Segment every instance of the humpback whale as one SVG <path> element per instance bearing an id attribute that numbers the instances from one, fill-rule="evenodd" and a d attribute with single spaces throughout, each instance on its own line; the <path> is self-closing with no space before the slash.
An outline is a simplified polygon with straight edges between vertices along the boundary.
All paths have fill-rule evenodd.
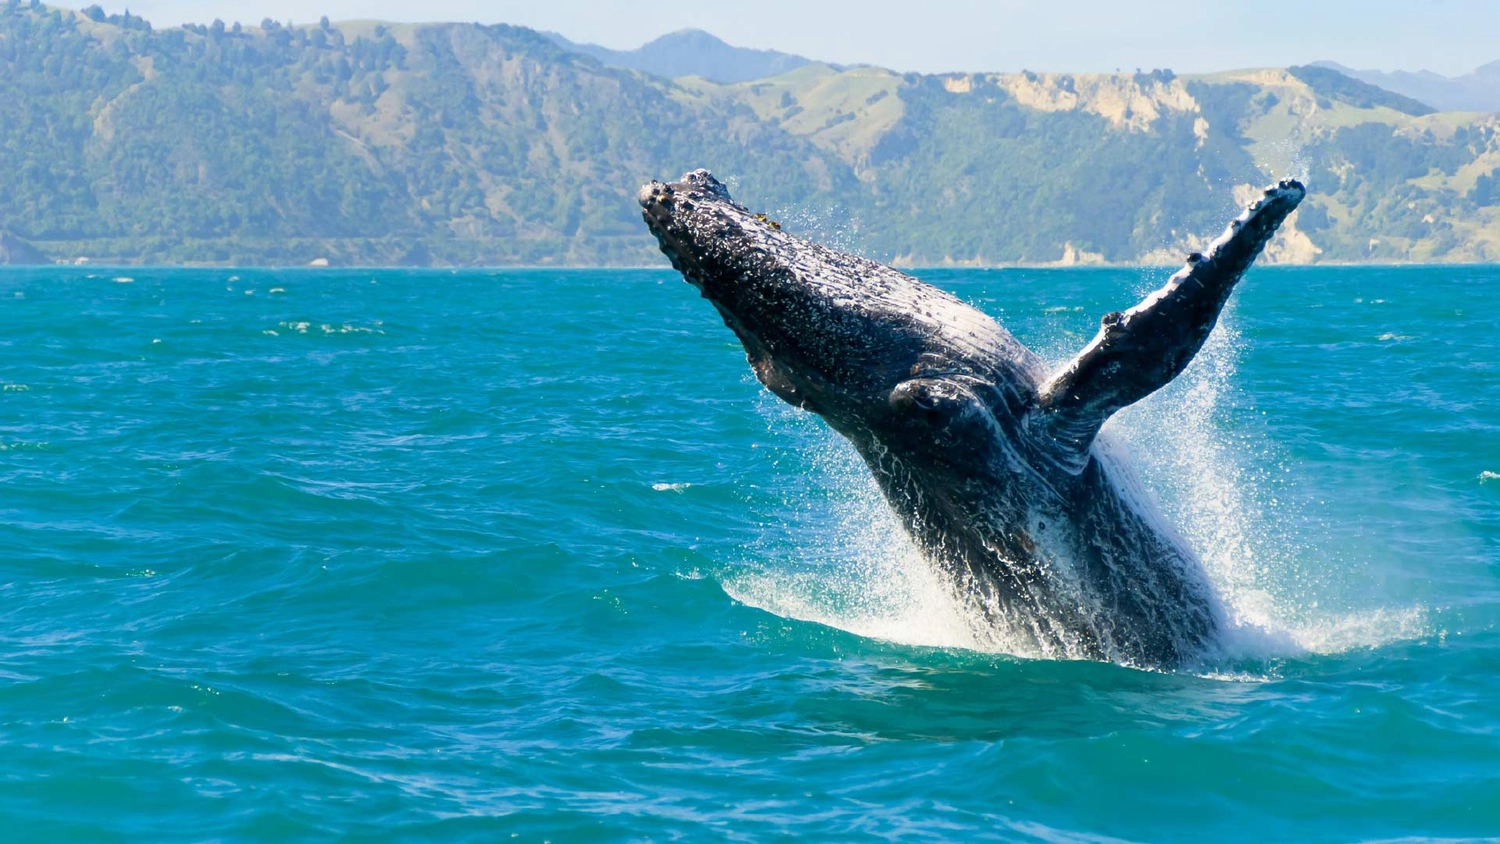
<path id="1" fill-rule="evenodd" d="M 707 170 L 697 170 L 672 183 L 653 181 L 638 192 L 644 220 L 671 263 L 713 305 L 741 342 L 757 379 L 780 399 L 818 415 L 853 444 L 915 544 L 981 616 L 1039 655 L 1170 669 L 1189 664 L 1209 651 L 1227 618 L 1192 549 L 1164 521 L 1099 432 L 1111 415 L 1162 387 L 1182 372 L 1207 340 L 1232 290 L 1306 192 L 1290 179 L 1265 190 L 1204 253 L 1193 253 L 1165 285 L 1126 311 L 1106 314 L 1094 340 L 1056 372 L 981 310 L 897 270 L 798 238 L 737 202 Z"/>

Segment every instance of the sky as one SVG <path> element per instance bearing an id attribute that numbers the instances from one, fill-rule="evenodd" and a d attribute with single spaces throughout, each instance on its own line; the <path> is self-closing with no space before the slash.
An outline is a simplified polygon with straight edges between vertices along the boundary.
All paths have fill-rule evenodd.
<path id="1" fill-rule="evenodd" d="M 914 72 L 1035 70 L 1081 72 L 1168 68 L 1180 73 L 1299 64 L 1326 58 L 1358 69 L 1431 70 L 1454 76 L 1500 58 L 1500 0 L 1257 0 L 1235 3 L 1200 0 L 757 0 L 421 0 L 133 0 L 128 8 L 159 27 L 220 20 L 253 24 L 265 18 L 308 24 L 324 14 L 333 20 L 374 19 L 408 22 L 453 21 L 515 24 L 559 32 L 571 39 L 625 50 L 668 32 L 688 27 L 704 29 L 737 46 L 776 49 L 836 63 L 865 63 Z M 104 2 L 108 13 L 124 11 L 125 4 Z M 75 0 L 60 4 L 77 7 L 89 4 Z"/>

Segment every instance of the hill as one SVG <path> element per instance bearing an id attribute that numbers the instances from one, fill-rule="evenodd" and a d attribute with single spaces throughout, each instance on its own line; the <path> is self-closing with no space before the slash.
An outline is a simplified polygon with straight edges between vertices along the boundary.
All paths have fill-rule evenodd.
<path id="1" fill-rule="evenodd" d="M 0 26 L 0 227 L 56 259 L 157 263 L 302 264 L 321 258 L 336 264 L 657 264 L 661 259 L 641 227 L 633 197 L 640 182 L 704 165 L 730 180 L 738 196 L 801 231 L 878 258 L 913 264 L 1174 261 L 1212 235 L 1252 186 L 1285 174 L 1307 177 L 1314 192 L 1271 257 L 1289 261 L 1500 260 L 1500 143 L 1495 116 L 1436 112 L 1328 71 L 1266 69 L 1180 77 L 1168 71 L 1127 75 L 991 74 L 929 76 L 809 64 L 773 78 L 723 84 L 700 78 L 669 79 L 606 65 L 531 30 L 509 26 L 349 24 L 196 26 L 158 31 L 141 18 L 3 0 Z"/>
<path id="2" fill-rule="evenodd" d="M 780 75 L 812 63 L 808 58 L 775 51 L 735 47 L 702 30 L 684 29 L 660 37 L 634 50 L 619 51 L 592 44 L 575 43 L 556 33 L 546 33 L 547 37 L 565 49 L 593 57 L 608 66 L 636 70 L 668 79 L 695 76 L 723 84 L 752 80 Z"/>
<path id="3" fill-rule="evenodd" d="M 52 254 L 121 261 L 301 263 L 324 257 L 335 263 L 640 263 L 655 258 L 629 209 L 641 177 L 705 164 L 739 175 L 746 190 L 774 202 L 811 201 L 840 187 L 836 162 L 815 147 L 731 105 L 693 101 L 669 83 L 604 67 L 596 61 L 564 51 L 536 32 L 512 27 L 348 25 L 289 28 L 267 21 L 257 28 L 215 26 L 157 31 L 140 19 L 9 4 L 0 7 L 0 113 L 16 116 L 0 124 L 0 224 Z M 785 178 L 804 171 L 821 177 L 822 189 L 804 190 L 811 178 Z"/>

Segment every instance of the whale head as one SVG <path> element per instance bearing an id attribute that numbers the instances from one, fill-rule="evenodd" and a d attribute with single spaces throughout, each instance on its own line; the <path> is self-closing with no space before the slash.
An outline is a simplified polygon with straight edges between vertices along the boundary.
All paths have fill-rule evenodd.
<path id="1" fill-rule="evenodd" d="M 945 463 L 972 461 L 975 445 L 995 438 L 968 436 L 963 429 L 1012 422 L 1033 398 L 1041 375 L 1040 362 L 987 315 L 946 293 L 881 265 L 807 242 L 784 231 L 778 223 L 735 202 L 724 185 L 703 169 L 670 183 L 651 182 L 638 195 L 646 223 L 675 268 L 712 303 L 742 343 L 756 377 L 776 395 L 795 406 L 815 412 L 857 444 L 901 451 L 911 448 L 932 452 L 932 459 Z"/>

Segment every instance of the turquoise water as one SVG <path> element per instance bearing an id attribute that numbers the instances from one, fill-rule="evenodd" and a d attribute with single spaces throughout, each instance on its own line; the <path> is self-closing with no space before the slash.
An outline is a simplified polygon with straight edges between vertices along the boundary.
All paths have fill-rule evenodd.
<path id="1" fill-rule="evenodd" d="M 1114 420 L 1111 435 L 1194 544 L 1240 623 L 1228 657 L 1176 675 L 1012 656 L 957 609 L 903 541 L 850 452 L 820 426 L 763 394 L 711 307 L 668 271 L 355 272 L 49 269 L 0 271 L 0 812 L 7 840 L 272 840 L 320 838 L 543 841 L 827 839 L 1343 841 L 1500 835 L 1500 270 L 1493 268 L 1272 268 L 1253 271 L 1209 348 L 1171 389 Z M 919 273 L 985 308 L 1042 353 L 1063 358 L 1090 338 L 1099 318 L 1164 280 L 1163 272 L 1006 270 Z"/>

